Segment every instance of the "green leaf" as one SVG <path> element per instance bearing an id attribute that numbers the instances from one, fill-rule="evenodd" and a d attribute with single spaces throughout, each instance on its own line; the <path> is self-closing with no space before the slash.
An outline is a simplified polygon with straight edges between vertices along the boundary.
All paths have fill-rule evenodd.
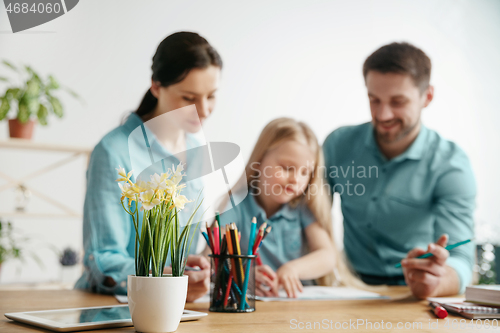
<path id="1" fill-rule="evenodd" d="M 29 121 L 30 115 L 29 109 L 27 103 L 27 99 L 23 97 L 20 101 L 18 107 L 18 113 L 17 118 L 21 123 L 25 123 Z"/>
<path id="2" fill-rule="evenodd" d="M 3 98 L 2 98 L 0 106 L 0 120 L 2 120 L 6 117 L 8 112 L 9 112 L 10 108 L 9 100 L 5 97 Z"/>
<path id="3" fill-rule="evenodd" d="M 35 73 L 31 67 L 29 66 L 24 66 L 25 70 L 30 74 L 32 75 L 35 74 Z"/>
<path id="4" fill-rule="evenodd" d="M 52 96 L 48 96 L 50 104 L 52 105 L 52 110 L 56 116 L 60 118 L 63 117 L 63 108 L 60 102 L 56 97 Z"/>
<path id="5" fill-rule="evenodd" d="M 58 82 L 56 80 L 52 75 L 49 75 L 49 82 L 47 86 L 47 90 L 56 89 L 58 89 L 60 87 Z"/>
<path id="6" fill-rule="evenodd" d="M 9 82 L 9 79 L 5 77 L 0 77 L 0 81 Z"/>
<path id="7" fill-rule="evenodd" d="M 40 104 L 39 99 L 37 98 L 29 98 L 27 102 L 28 109 L 30 114 L 34 114 L 38 112 Z"/>
<path id="8" fill-rule="evenodd" d="M 19 72 L 19 69 L 16 67 L 11 63 L 5 60 L 2 61 L 2 62 L 4 65 L 17 72 Z"/>
<path id="9" fill-rule="evenodd" d="M 11 88 L 7 90 L 5 94 L 5 96 L 10 102 L 13 98 L 14 99 L 18 100 L 21 95 L 20 92 L 22 91 L 18 88 Z"/>
<path id="10" fill-rule="evenodd" d="M 27 87 L 26 94 L 30 97 L 34 97 L 38 98 L 38 97 L 40 93 L 41 84 L 40 80 L 34 77 L 27 82 Z"/>
<path id="11" fill-rule="evenodd" d="M 41 125 L 45 126 L 47 125 L 47 121 L 48 111 L 46 107 L 42 104 L 40 104 L 38 110 L 37 115 L 39 122 Z"/>

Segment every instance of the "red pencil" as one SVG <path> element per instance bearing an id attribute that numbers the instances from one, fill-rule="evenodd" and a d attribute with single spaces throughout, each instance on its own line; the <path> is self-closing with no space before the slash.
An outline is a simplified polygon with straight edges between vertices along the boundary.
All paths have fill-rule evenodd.
<path id="1" fill-rule="evenodd" d="M 211 249 L 212 253 L 215 254 L 216 254 L 215 252 L 214 241 L 212 231 L 210 227 L 208 226 L 208 222 L 206 222 L 206 227 L 208 236 Z"/>
<path id="2" fill-rule="evenodd" d="M 228 297 L 230 292 L 232 281 L 232 273 L 230 273 L 230 274 L 226 290 L 225 294 L 224 303 L 224 307 L 227 307 L 228 299 Z"/>
<path id="3" fill-rule="evenodd" d="M 266 223 L 264 223 L 259 229 L 259 231 L 253 246 L 252 250 L 252 254 L 254 254 L 255 255 L 263 238 L 264 232 L 265 226 L 266 228 Z"/>
<path id="4" fill-rule="evenodd" d="M 214 232 L 213 239 L 214 237 L 215 254 L 220 254 L 220 247 L 219 240 L 220 242 L 219 233 L 219 226 L 217 222 L 218 221 L 215 221 L 215 225 L 213 228 Z"/>

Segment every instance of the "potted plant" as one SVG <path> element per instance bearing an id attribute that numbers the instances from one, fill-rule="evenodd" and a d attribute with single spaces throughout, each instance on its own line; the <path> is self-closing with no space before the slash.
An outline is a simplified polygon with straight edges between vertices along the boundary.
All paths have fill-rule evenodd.
<path id="1" fill-rule="evenodd" d="M 7 261 L 12 259 L 16 259 L 20 260 L 24 262 L 24 255 L 25 251 L 20 246 L 21 243 L 30 240 L 26 237 L 22 237 L 18 234 L 16 237 L 14 228 L 11 222 L 5 222 L 0 219 L 0 270 L 3 263 Z M 34 253 L 30 252 L 29 254 L 37 263 L 40 267 L 44 267 L 39 257 Z"/>
<path id="2" fill-rule="evenodd" d="M 3 65 L 14 71 L 19 75 L 19 82 L 14 82 L 5 77 L 0 77 L 0 81 L 7 82 L 7 88 L 0 97 L 0 121 L 4 119 L 9 119 L 9 126 L 10 137 L 31 139 L 36 118 L 40 124 L 44 126 L 48 124 L 47 118 L 51 113 L 60 118 L 63 116 L 63 107 L 60 101 L 53 93 L 61 87 L 55 78 L 51 75 L 44 79 L 30 67 L 26 66 L 19 68 L 9 62 L 4 60 Z M 66 87 L 63 87 L 72 97 L 79 98 L 77 94 Z M 16 115 L 10 119 L 7 116 L 11 110 L 17 110 Z"/>
<path id="3" fill-rule="evenodd" d="M 77 252 L 70 247 L 66 247 L 63 251 L 59 256 L 59 261 L 61 265 L 61 283 L 70 283 L 74 284 L 78 278 L 81 274 L 81 267 L 78 265 L 79 261 L 79 257 Z"/>
<path id="4" fill-rule="evenodd" d="M 178 218 L 178 212 L 183 209 L 186 203 L 191 202 L 185 196 L 180 194 L 186 184 L 181 184 L 183 167 L 180 163 L 176 169 L 172 168 L 165 173 L 152 175 L 149 182 L 139 180 L 135 183 L 130 180 L 133 171 L 127 172 L 121 167 L 117 169 L 120 176 L 117 180 L 122 191 L 121 203 L 124 209 L 132 218 L 136 234 L 135 251 L 135 275 L 129 275 L 127 290 L 129 307 L 133 323 L 138 332 L 172 332 L 177 329 L 183 312 L 187 296 L 188 276 L 184 275 L 187 257 L 194 236 L 189 239 L 189 234 L 193 224 L 193 220 L 203 200 L 199 201 L 201 193 L 196 201 L 196 206 L 186 225 L 182 230 Z M 172 274 L 164 274 L 164 267 L 170 251 Z M 142 213 L 142 225 L 138 222 Z M 195 226 L 195 232 L 199 224 L 199 220 Z"/>

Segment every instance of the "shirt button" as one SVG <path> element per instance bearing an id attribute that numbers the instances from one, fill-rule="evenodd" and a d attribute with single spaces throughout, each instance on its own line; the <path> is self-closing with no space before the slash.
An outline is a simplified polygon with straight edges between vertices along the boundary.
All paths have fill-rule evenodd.
<path id="1" fill-rule="evenodd" d="M 371 200 L 375 202 L 375 200 L 376 202 L 378 198 L 374 196 L 374 197 L 371 198 Z"/>
<path id="2" fill-rule="evenodd" d="M 372 228 L 372 224 L 370 223 L 368 223 L 367 226 L 367 228 L 371 229 Z"/>
<path id="3" fill-rule="evenodd" d="M 94 260 L 94 257 L 91 253 L 88 258 L 90 259 L 88 260 L 92 260 L 90 261 Z"/>
<path id="4" fill-rule="evenodd" d="M 382 172 L 384 172 L 385 173 L 387 169 L 384 167 L 383 169 L 382 167 Z"/>
<path id="5" fill-rule="evenodd" d="M 121 287 L 126 287 L 127 284 L 126 281 L 122 281 L 120 284 Z"/>

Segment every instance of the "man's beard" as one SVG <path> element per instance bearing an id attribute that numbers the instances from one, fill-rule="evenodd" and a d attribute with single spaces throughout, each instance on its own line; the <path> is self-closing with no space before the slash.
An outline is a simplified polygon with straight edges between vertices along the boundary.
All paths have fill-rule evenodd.
<path id="1" fill-rule="evenodd" d="M 403 127 L 403 122 L 400 120 L 398 120 L 397 123 L 401 127 L 400 132 L 396 133 L 394 137 L 392 137 L 392 133 L 388 132 L 384 133 L 380 133 L 377 129 L 377 126 L 374 126 L 375 130 L 376 136 L 381 142 L 388 143 L 393 143 L 397 142 L 401 140 L 411 133 L 418 125 L 419 124 L 419 120 L 418 120 L 413 124 L 412 125 Z"/>

